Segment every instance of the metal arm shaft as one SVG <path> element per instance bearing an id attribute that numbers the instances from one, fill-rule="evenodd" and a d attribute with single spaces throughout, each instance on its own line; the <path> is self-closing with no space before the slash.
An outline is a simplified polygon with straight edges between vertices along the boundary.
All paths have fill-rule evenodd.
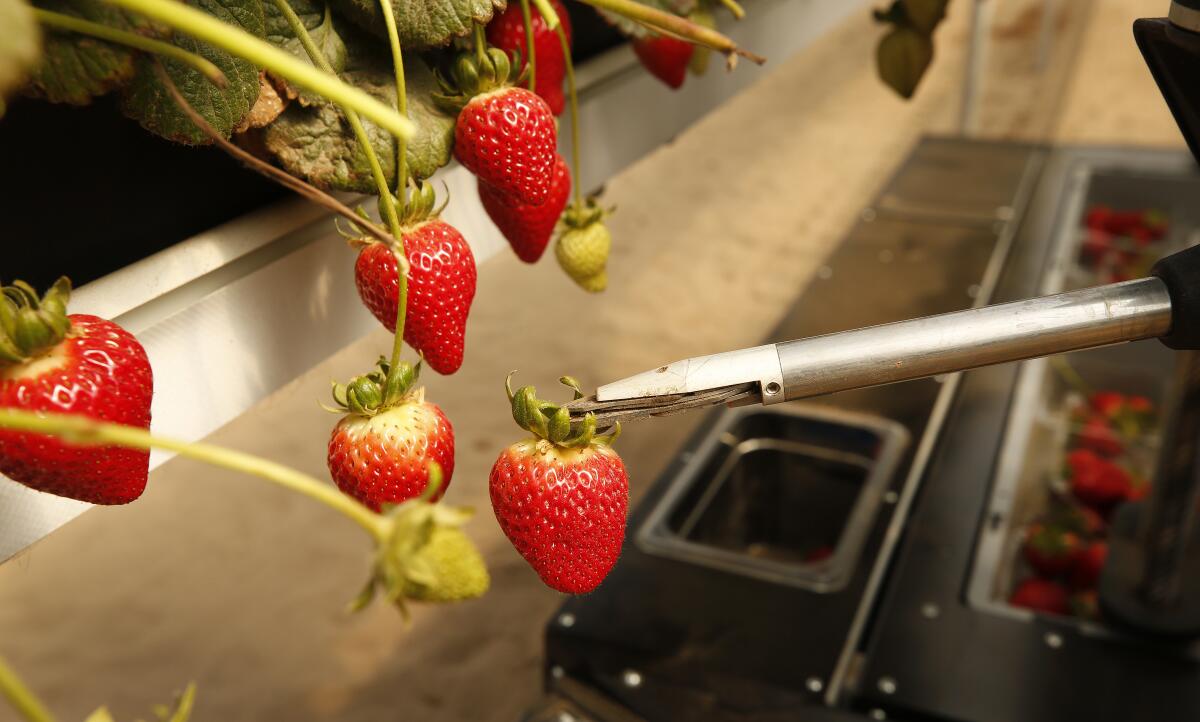
<path id="1" fill-rule="evenodd" d="M 1171 329 L 1171 303 L 1165 283 L 1153 277 L 1117 284 L 803 339 L 777 345 L 784 379 L 784 398 L 789 400 L 851 389 L 922 378 L 949 372 L 1166 335 Z"/>

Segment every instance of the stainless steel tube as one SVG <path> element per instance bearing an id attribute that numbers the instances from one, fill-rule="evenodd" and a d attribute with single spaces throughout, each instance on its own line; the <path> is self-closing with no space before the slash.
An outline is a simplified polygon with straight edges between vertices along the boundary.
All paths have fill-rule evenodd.
<path id="1" fill-rule="evenodd" d="M 1165 335 L 1171 327 L 1171 303 L 1165 283 L 1153 277 L 1122 283 L 787 342 L 778 345 L 785 397 L 789 400 L 850 389 L 892 383 L 978 367 Z"/>

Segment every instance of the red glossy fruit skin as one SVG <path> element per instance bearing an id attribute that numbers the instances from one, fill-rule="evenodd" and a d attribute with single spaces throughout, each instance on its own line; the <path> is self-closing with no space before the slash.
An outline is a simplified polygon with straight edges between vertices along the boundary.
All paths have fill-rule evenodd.
<path id="1" fill-rule="evenodd" d="M 1009 601 L 1012 605 L 1050 614 L 1065 615 L 1070 611 L 1069 594 L 1065 587 L 1056 582 L 1036 578 L 1024 581 L 1016 588 L 1010 597 Z"/>
<path id="2" fill-rule="evenodd" d="M 513 445 L 501 453 L 490 474 L 490 493 L 493 509 L 501 528 L 517 550 L 550 588 L 569 594 L 582 594 L 595 590 L 617 562 L 623 544 L 628 504 L 628 481 L 624 466 L 618 455 L 608 447 L 591 447 L 581 450 L 552 449 L 543 454 L 537 451 L 535 441 L 527 440 Z"/>
<path id="3" fill-rule="evenodd" d="M 478 186 L 481 202 L 490 217 L 510 244 L 517 256 L 526 263 L 536 263 L 543 254 L 552 236 L 558 221 L 567 204 L 571 190 L 570 170 L 562 156 L 557 156 L 549 197 L 541 205 L 535 206 L 526 205 L 479 180 Z"/>
<path id="4" fill-rule="evenodd" d="M 557 129 L 554 117 L 545 101 L 525 88 L 506 87 L 474 96 L 461 111 L 456 121 L 454 153 L 456 158 L 482 181 L 530 205 L 538 205 L 544 202 L 549 194 L 557 147 Z"/>
<path id="5" fill-rule="evenodd" d="M 1092 450 L 1099 454 L 1109 457 L 1119 456 L 1124 450 L 1124 445 L 1119 435 L 1110 425 L 1108 419 L 1099 416 L 1095 416 L 1085 422 L 1075 433 L 1077 443 L 1080 447 Z"/>
<path id="6" fill-rule="evenodd" d="M 25 379 L 18 368 L 0 369 L 0 408 L 76 414 L 99 420 L 146 428 L 150 426 L 153 375 L 146 353 L 137 339 L 116 324 L 92 315 L 71 314 L 72 332 L 54 351 L 66 360 L 62 366 Z M 0 473 L 29 487 L 53 494 L 102 505 L 126 504 L 140 497 L 148 479 L 149 451 L 111 447 L 77 446 L 42 435 L 0 430 Z"/>
<path id="7" fill-rule="evenodd" d="M 1116 504 L 1127 499 L 1132 489 L 1131 479 L 1124 469 L 1086 449 L 1077 449 L 1068 454 L 1067 465 L 1072 492 L 1078 500 L 1103 512 L 1107 512 Z"/>
<path id="8" fill-rule="evenodd" d="M 453 476 L 455 453 L 454 429 L 439 407 L 427 401 L 411 401 L 370 417 L 347 415 L 334 427 L 328 446 L 327 461 L 330 474 L 340 490 L 378 513 L 383 503 L 396 504 L 418 496 L 428 484 L 428 463 L 435 460 L 442 468 L 444 482 L 432 500 L 441 499 Z"/>
<path id="9" fill-rule="evenodd" d="M 536 57 L 535 91 L 547 104 L 555 116 L 561 115 L 565 107 L 563 84 L 565 76 L 565 65 L 561 44 L 556 31 L 550 30 L 540 13 L 534 8 L 530 10 Z M 510 2 L 504 12 L 493 18 L 486 28 L 487 39 L 490 44 L 504 50 L 511 55 L 518 52 L 522 60 L 521 71 L 527 66 L 528 48 L 520 2 Z M 551 0 L 551 4 L 559 18 L 570 47 L 572 39 L 572 32 L 568 12 L 559 0 Z"/>
<path id="10" fill-rule="evenodd" d="M 1093 588 L 1097 585 L 1107 559 L 1108 551 L 1108 544 L 1104 541 L 1096 541 L 1087 546 L 1076 558 L 1073 571 L 1070 580 L 1072 586 L 1077 589 L 1088 589 Z"/>
<path id="11" fill-rule="evenodd" d="M 1034 523 L 1028 530 L 1024 547 L 1024 555 L 1028 563 L 1042 576 L 1053 577 L 1064 574 L 1074 567 L 1082 550 L 1082 545 L 1077 535 L 1071 532 Z"/>
<path id="12" fill-rule="evenodd" d="M 644 67 L 653 75 L 673 89 L 679 89 L 685 80 L 687 69 L 694 51 L 694 45 L 675 38 L 664 36 L 655 36 L 632 40 L 634 52 Z"/>
<path id="13" fill-rule="evenodd" d="M 421 353 L 428 365 L 440 374 L 452 374 L 460 368 L 464 355 L 466 322 L 476 290 L 477 272 L 474 256 L 467 242 L 457 230 L 440 220 L 431 220 L 420 224 L 403 235 L 406 256 L 410 264 L 404 340 Z M 382 243 L 373 243 L 360 250 L 355 269 L 356 285 L 361 299 L 374 316 L 387 328 L 394 331 L 397 312 L 399 290 L 396 257 L 389 247 Z"/>

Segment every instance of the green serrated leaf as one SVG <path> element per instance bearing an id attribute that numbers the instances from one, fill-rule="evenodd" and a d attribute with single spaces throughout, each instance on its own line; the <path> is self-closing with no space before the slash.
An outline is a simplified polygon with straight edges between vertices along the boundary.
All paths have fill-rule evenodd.
<path id="1" fill-rule="evenodd" d="M 42 62 L 31 75 L 24 91 L 27 95 L 57 103 L 87 105 L 96 97 L 103 95 L 127 83 L 134 75 L 137 52 L 127 47 L 71 32 L 52 30 L 46 33 Z M 149 22 L 98 0 L 38 0 L 34 4 L 40 8 L 120 29 L 155 36 L 160 33 Z"/>
<path id="2" fill-rule="evenodd" d="M 28 5 L 22 0 L 0 0 L 0 26 L 3 30 L 0 34 L 0 117 L 3 117 L 5 106 L 2 100 L 9 92 L 18 86 L 37 63 L 42 50 L 42 39 L 40 29 Z"/>
<path id="3" fill-rule="evenodd" d="M 289 0 L 289 3 L 300 19 L 311 38 L 335 71 L 340 73 L 345 69 L 347 49 L 341 33 L 335 24 L 330 8 L 323 0 Z M 263 3 L 267 40 L 310 64 L 311 60 L 299 39 L 293 34 L 289 25 L 274 2 L 267 0 Z M 321 97 L 281 79 L 276 78 L 281 86 L 286 88 L 290 97 L 297 98 L 307 106 L 319 102 Z"/>
<path id="4" fill-rule="evenodd" d="M 895 27 L 881 39 L 877 49 L 877 67 L 881 79 L 905 99 L 911 98 L 933 58 L 933 45 L 929 37 L 913 29 L 905 27 Z"/>
<path id="5" fill-rule="evenodd" d="M 621 15 L 605 10 L 597 9 L 598 14 L 604 19 L 619 30 L 623 35 L 633 38 L 640 38 L 649 36 L 653 33 L 642 25 Z M 641 4 L 669 13 L 684 17 L 689 16 L 697 10 L 698 0 L 636 0 Z"/>
<path id="6" fill-rule="evenodd" d="M 392 0 L 393 10 L 402 47 L 406 50 L 422 50 L 445 46 L 455 37 L 464 37 L 471 32 L 473 23 L 486 24 L 497 10 L 502 11 L 506 6 L 506 0 Z M 379 0 L 333 0 L 335 7 L 362 28 L 380 37 L 387 37 Z"/>
<path id="7" fill-rule="evenodd" d="M 273 123 L 265 129 L 264 143 L 283 168 L 322 189 L 372 193 L 376 190 L 369 166 L 341 112 L 331 104 L 322 102 L 309 107 L 293 104 Z M 455 118 L 440 112 L 431 97 L 437 89 L 432 72 L 416 54 L 405 54 L 405 73 L 409 116 L 416 126 L 416 134 L 407 145 L 407 162 L 410 174 L 419 179 L 427 178 L 448 162 L 451 156 Z M 342 78 L 391 106 L 396 102 L 394 72 L 389 59 L 380 55 L 363 59 L 351 58 L 352 69 L 342 73 Z M 363 118 L 363 122 L 389 183 L 394 185 L 395 165 L 395 143 L 389 133 Z"/>
<path id="8" fill-rule="evenodd" d="M 217 130 L 227 136 L 241 123 L 257 100 L 259 92 L 259 70 L 252 64 L 210 45 L 179 34 L 174 41 L 179 47 L 207 58 L 220 68 L 228 80 L 227 88 L 218 88 L 192 68 L 171 60 L 162 61 L 168 74 L 191 105 Z M 172 141 L 190 144 L 208 144 L 209 140 L 178 107 L 164 85 L 160 82 L 153 65 L 154 60 L 142 57 L 136 63 L 136 74 L 122 97 L 122 110 L 148 130 Z M 266 30 L 261 0 L 188 0 L 188 4 L 211 14 L 224 22 L 241 26 L 244 30 L 261 37 Z"/>

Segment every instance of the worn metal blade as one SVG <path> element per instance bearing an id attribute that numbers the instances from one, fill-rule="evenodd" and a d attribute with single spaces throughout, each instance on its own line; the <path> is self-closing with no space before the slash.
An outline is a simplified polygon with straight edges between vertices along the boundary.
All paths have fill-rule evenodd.
<path id="1" fill-rule="evenodd" d="M 594 395 L 568 402 L 565 406 L 569 411 L 573 420 L 579 420 L 589 413 L 595 416 L 598 428 L 608 428 L 619 422 L 623 423 L 643 418 L 663 416 L 724 404 L 729 405 L 761 400 L 757 383 L 744 383 L 731 386 L 689 393 L 672 394 L 606 401 L 597 401 Z"/>

